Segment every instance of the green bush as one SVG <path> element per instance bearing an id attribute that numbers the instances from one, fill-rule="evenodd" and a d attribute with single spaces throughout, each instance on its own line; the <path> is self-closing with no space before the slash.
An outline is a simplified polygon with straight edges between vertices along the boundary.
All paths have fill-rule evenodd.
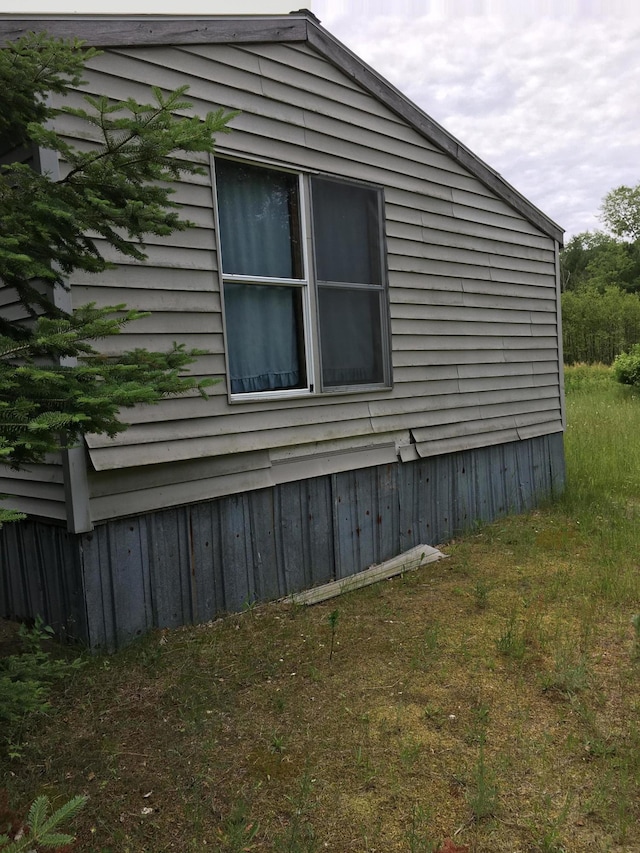
<path id="1" fill-rule="evenodd" d="M 629 352 L 622 353 L 616 357 L 613 366 L 613 372 L 616 379 L 623 384 L 635 386 L 640 386 L 640 344 L 633 345 Z"/>

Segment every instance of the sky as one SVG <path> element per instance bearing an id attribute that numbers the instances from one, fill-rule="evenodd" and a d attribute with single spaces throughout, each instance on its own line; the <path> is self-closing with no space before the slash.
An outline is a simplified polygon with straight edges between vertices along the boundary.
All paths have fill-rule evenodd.
<path id="1" fill-rule="evenodd" d="M 598 213 L 603 196 L 613 187 L 640 183 L 640 3 L 635 0 L 310 0 L 151 0 L 0 0 L 1 12 L 153 13 L 157 14 L 276 13 L 310 7 L 323 26 L 495 170 L 566 231 L 565 240 L 580 232 L 602 228 Z"/>

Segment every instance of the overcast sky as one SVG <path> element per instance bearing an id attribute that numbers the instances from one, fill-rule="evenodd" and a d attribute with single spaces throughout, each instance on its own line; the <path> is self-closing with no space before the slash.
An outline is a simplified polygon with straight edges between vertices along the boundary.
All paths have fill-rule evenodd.
<path id="1" fill-rule="evenodd" d="M 620 184 L 635 185 L 640 181 L 640 2 L 636 0 L 343 0 L 213 0 L 25 0 L 0 0 L 5 11 L 46 11 L 192 13 L 212 13 L 215 4 L 229 12 L 278 12 L 310 6 L 325 27 L 505 178 L 567 231 L 566 237 L 600 227 L 598 212 L 603 195 Z"/>

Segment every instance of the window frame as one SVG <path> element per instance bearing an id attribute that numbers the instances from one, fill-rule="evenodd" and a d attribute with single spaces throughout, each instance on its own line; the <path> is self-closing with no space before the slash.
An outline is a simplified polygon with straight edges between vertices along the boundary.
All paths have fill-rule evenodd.
<path id="1" fill-rule="evenodd" d="M 218 282 L 219 281 L 228 402 L 232 404 L 319 396 L 340 395 L 392 390 L 391 337 L 390 308 L 385 221 L 384 190 L 382 186 L 265 160 L 218 151 L 210 157 L 211 166 Z M 298 203 L 300 223 L 300 250 L 303 278 L 291 279 L 225 273 L 223 267 L 220 222 L 216 174 L 216 161 L 221 159 L 289 174 L 297 178 Z M 302 332 L 304 339 L 304 364 L 306 372 L 306 386 L 297 388 L 244 392 L 231 392 L 229 344 L 225 305 L 225 283 L 230 283 L 296 287 L 302 291 Z M 313 176 L 344 185 L 359 186 L 376 192 L 378 223 L 378 251 L 381 280 L 380 286 L 363 283 L 327 282 L 318 283 L 317 276 L 312 204 L 312 180 Z M 319 304 L 319 287 L 336 287 L 348 290 L 362 289 L 369 292 L 373 290 L 379 293 L 381 353 L 383 382 L 352 385 L 325 386 L 322 380 L 321 334 Z"/>
<path id="2" fill-rule="evenodd" d="M 320 173 L 316 173 L 310 176 L 308 184 L 310 211 L 310 240 L 312 248 L 313 270 L 313 282 L 315 293 L 315 321 L 317 338 L 318 362 L 319 373 L 317 378 L 319 393 L 328 394 L 342 394 L 373 390 L 392 390 L 391 341 L 390 311 L 387 252 L 385 229 L 385 204 L 383 187 L 337 176 Z M 380 284 L 376 285 L 362 282 L 339 282 L 319 280 L 317 268 L 317 250 L 313 217 L 313 177 L 345 186 L 352 186 L 375 192 L 376 198 L 378 227 L 376 252 L 380 275 Z M 378 293 L 381 353 L 382 381 L 348 385 L 325 385 L 323 380 L 322 337 L 319 303 L 320 299 L 319 295 L 320 289 L 332 289 L 350 291 L 362 290 L 368 293 L 374 292 Z"/>

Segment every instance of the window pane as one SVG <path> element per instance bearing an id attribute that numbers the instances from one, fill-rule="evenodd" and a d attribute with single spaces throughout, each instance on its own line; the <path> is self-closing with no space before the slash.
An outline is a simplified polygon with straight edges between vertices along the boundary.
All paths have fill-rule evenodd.
<path id="1" fill-rule="evenodd" d="M 300 247 L 300 225 L 297 177 L 287 173 L 221 159 L 216 161 L 216 177 L 223 271 L 228 274 L 250 275 L 265 277 L 299 279 L 303 277 Z"/>
<path id="2" fill-rule="evenodd" d="M 348 385 L 377 384 L 384 382 L 383 354 L 381 335 L 381 292 L 377 290 L 321 287 L 318 292 L 321 336 L 322 374 L 324 388 Z"/>
<path id="3" fill-rule="evenodd" d="M 226 283 L 224 288 L 225 300 L 225 310 L 231 393 L 245 393 L 306 387 L 306 381 L 302 318 L 302 290 L 296 287 Z"/>
<path id="4" fill-rule="evenodd" d="M 325 281 L 382 285 L 381 256 L 381 239 L 379 217 L 378 190 L 317 178 L 312 179 L 314 241 L 317 273 L 318 280 Z"/>

